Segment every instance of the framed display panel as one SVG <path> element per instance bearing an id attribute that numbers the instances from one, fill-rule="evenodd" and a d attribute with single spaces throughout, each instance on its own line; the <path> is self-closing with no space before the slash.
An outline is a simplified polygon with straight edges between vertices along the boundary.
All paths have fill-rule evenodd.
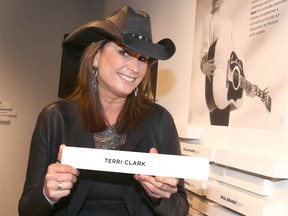
<path id="1" fill-rule="evenodd" d="M 188 121 L 187 125 L 178 126 L 180 137 L 189 138 L 191 130 L 201 128 L 202 144 L 226 151 L 224 155 L 229 155 L 229 151 L 241 155 L 246 155 L 277 163 L 281 161 L 283 168 L 283 177 L 287 176 L 288 153 L 287 122 L 287 102 L 288 62 L 285 54 L 288 47 L 288 32 L 285 26 L 288 20 L 288 1 L 263 1 L 247 0 L 223 1 L 219 15 L 211 17 L 212 1 L 196 0 L 192 67 L 190 91 L 190 101 Z M 201 59 L 205 54 L 203 46 L 206 46 L 207 57 L 215 64 L 216 68 L 208 81 L 202 69 Z M 210 113 L 216 109 L 229 111 L 228 123 L 211 122 Z M 239 158 L 233 158 L 239 169 L 247 169 L 243 165 L 246 156 Z M 207 14 L 216 23 L 208 25 Z M 218 120 L 225 119 L 225 114 L 218 114 Z M 204 35 L 213 32 L 213 37 Z M 211 39 L 216 35 L 215 42 Z M 219 22 L 224 21 L 224 26 Z M 226 32 L 230 32 L 227 37 Z M 206 44 L 210 40 L 209 46 Z M 212 97 L 212 102 L 208 101 Z M 210 86 L 206 86 L 207 82 Z"/>
<path id="2" fill-rule="evenodd" d="M 198 124 L 207 124 L 224 126 L 228 126 L 222 122 L 211 123 L 209 113 L 217 109 L 224 110 L 230 110 L 230 114 L 228 124 L 230 127 L 250 128 L 270 130 L 277 130 L 286 129 L 285 121 L 287 108 L 286 104 L 287 98 L 287 64 L 285 52 L 288 47 L 287 39 L 288 33 L 284 26 L 287 20 L 288 14 L 287 2 L 279 1 L 283 3 L 275 4 L 275 1 L 257 1 L 247 0 L 243 1 L 237 0 L 232 2 L 228 1 L 224 1 L 221 5 L 220 12 L 211 13 L 212 7 L 212 1 L 208 1 L 198 0 L 196 4 L 193 56 L 193 61 L 191 81 L 189 123 Z M 204 64 L 201 64 L 201 60 L 204 55 L 215 65 L 216 69 L 206 70 Z M 213 75 L 205 76 L 208 72 L 213 73 Z M 199 110 L 205 110 L 205 112 L 199 112 Z"/>

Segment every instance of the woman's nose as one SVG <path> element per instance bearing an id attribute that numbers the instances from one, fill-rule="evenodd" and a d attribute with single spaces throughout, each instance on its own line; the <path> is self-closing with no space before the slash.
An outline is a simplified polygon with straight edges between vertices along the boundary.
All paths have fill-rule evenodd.
<path id="1" fill-rule="evenodd" d="M 139 73 L 138 59 L 134 58 L 130 60 L 127 66 L 127 69 L 133 73 Z"/>

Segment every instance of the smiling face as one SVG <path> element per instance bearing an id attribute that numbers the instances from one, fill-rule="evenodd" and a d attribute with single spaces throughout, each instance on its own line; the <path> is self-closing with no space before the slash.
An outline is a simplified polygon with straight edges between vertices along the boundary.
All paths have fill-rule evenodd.
<path id="1" fill-rule="evenodd" d="M 101 97 L 109 98 L 113 100 L 115 99 L 124 98 L 126 99 L 129 94 L 138 86 L 143 79 L 147 70 L 147 66 L 148 58 L 140 55 L 120 45 L 113 42 L 108 42 L 102 50 L 97 53 L 94 59 L 93 65 L 98 68 L 98 75 L 97 79 L 98 83 L 98 89 Z"/>

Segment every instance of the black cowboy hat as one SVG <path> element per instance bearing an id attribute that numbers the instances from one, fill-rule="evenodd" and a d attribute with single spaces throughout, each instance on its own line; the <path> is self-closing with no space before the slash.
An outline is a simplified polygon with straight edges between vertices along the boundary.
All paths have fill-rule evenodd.
<path id="1" fill-rule="evenodd" d="M 130 6 L 124 6 L 103 20 L 98 20 L 90 22 L 80 27 L 66 37 L 63 42 L 63 50 L 74 65 L 78 65 L 83 52 L 86 47 L 93 42 L 105 39 L 112 40 L 116 39 L 126 47 L 140 54 L 156 60 L 166 60 L 173 56 L 175 52 L 175 46 L 172 40 L 167 38 L 161 40 L 157 43 L 152 42 L 151 24 L 149 15 L 145 12 L 133 10 Z"/>

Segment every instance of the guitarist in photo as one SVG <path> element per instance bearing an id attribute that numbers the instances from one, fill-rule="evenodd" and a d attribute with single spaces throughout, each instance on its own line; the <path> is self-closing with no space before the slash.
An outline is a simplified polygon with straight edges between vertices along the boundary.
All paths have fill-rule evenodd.
<path id="1" fill-rule="evenodd" d="M 205 82 L 205 93 L 206 103 L 209 110 L 210 120 L 211 125 L 229 126 L 229 121 L 230 111 L 238 108 L 242 105 L 243 95 L 243 90 L 246 91 L 246 95 L 253 97 L 256 95 L 261 98 L 269 112 L 271 111 L 271 99 L 266 90 L 262 91 L 257 86 L 252 84 L 246 80 L 243 71 L 243 66 L 242 61 L 238 59 L 237 55 L 233 50 L 233 38 L 231 21 L 221 16 L 221 8 L 223 4 L 223 0 L 212 0 L 212 10 L 205 18 L 203 25 L 203 29 L 201 53 L 201 65 L 200 63 L 201 70 L 206 77 Z"/>

